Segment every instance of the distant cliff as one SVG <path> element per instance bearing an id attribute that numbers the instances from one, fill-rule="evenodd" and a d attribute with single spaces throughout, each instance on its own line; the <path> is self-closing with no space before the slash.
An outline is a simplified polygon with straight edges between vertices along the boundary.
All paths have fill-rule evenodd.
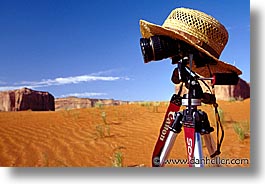
<path id="1" fill-rule="evenodd" d="M 22 111 L 26 110 L 39 111 L 54 111 L 55 109 L 54 97 L 49 93 L 47 92 L 37 91 L 26 88 L 21 88 L 23 89 L 4 91 L 0 92 L 0 111 Z"/>
<path id="2" fill-rule="evenodd" d="M 250 98 L 250 84 L 240 78 L 237 85 L 216 85 L 214 86 L 215 90 L 215 95 L 217 100 L 223 100 L 227 101 L 232 100 L 236 100 Z M 200 83 L 202 88 L 204 92 L 207 92 L 208 89 L 204 84 Z M 175 88 L 176 94 L 179 90 L 180 84 L 179 84 L 175 86 Z M 187 93 L 187 89 L 184 87 L 183 86 L 182 95 L 186 93 Z M 206 82 L 210 87 L 211 89 L 211 85 L 210 82 Z"/>
<path id="3" fill-rule="evenodd" d="M 61 109 L 71 109 L 86 108 L 98 106 L 112 106 L 124 104 L 128 104 L 128 101 L 123 101 L 111 99 L 97 99 L 83 98 L 71 97 L 68 97 L 64 98 L 56 98 L 55 101 L 55 108 L 56 110 Z"/>

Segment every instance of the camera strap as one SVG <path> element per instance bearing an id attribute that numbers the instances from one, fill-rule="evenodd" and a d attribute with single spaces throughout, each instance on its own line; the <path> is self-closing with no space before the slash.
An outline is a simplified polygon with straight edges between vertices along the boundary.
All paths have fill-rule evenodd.
<path id="1" fill-rule="evenodd" d="M 220 154 L 221 153 L 220 149 L 223 141 L 224 135 L 224 131 L 221 120 L 220 121 L 220 117 L 218 111 L 218 104 L 216 103 L 214 104 L 213 104 L 215 111 L 216 122 L 217 132 L 216 130 L 217 134 L 217 150 L 211 155 L 211 159 L 212 158 Z M 219 137 L 219 130 L 221 127 L 221 137 Z"/>
<path id="2" fill-rule="evenodd" d="M 222 123 L 220 119 L 220 116 L 218 110 L 218 104 L 216 102 L 215 96 L 213 93 L 215 101 L 213 104 L 214 109 L 215 113 L 216 125 L 216 130 L 217 128 L 216 132 L 217 140 L 216 138 L 217 142 L 217 148 L 215 152 L 211 155 L 211 159 L 212 158 L 220 154 L 222 152 L 220 151 L 224 136 L 224 129 Z M 202 81 L 204 85 L 208 88 L 211 93 L 212 93 L 212 91 L 209 86 L 205 81 Z M 211 71 L 209 67 L 209 65 L 207 65 L 210 73 L 212 75 Z M 221 128 L 221 137 L 219 136 L 219 132 Z M 212 87 L 213 89 L 213 86 Z"/>

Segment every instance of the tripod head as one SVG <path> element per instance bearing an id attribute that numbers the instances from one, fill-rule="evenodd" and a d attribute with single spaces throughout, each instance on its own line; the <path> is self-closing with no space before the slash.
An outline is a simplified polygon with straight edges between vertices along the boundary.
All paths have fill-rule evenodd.
<path id="1" fill-rule="evenodd" d="M 174 70 L 171 79 L 174 84 L 176 84 L 183 83 L 188 90 L 188 94 L 184 94 L 182 101 L 183 101 L 183 105 L 188 106 L 188 105 L 197 106 L 201 105 L 201 101 L 202 102 L 206 104 L 215 104 L 216 102 L 216 98 L 214 94 L 210 93 L 203 93 L 203 91 L 200 85 L 199 81 L 200 81 L 211 91 L 210 87 L 205 82 L 205 80 L 210 80 L 211 82 L 212 87 L 214 87 L 214 85 L 237 85 L 239 78 L 237 74 L 235 73 L 217 73 L 211 74 L 211 77 L 207 78 L 201 77 L 194 72 L 192 70 L 193 58 L 193 54 L 189 54 L 189 57 L 186 56 L 179 60 L 179 56 L 173 57 L 172 58 L 172 62 L 173 64 L 177 64 L 177 66 Z M 192 102 L 188 104 L 186 99 L 193 99 L 191 100 L 187 100 L 190 101 Z M 199 59 L 196 56 L 195 59 Z M 195 64 L 196 66 L 196 61 Z"/>
<path id="2" fill-rule="evenodd" d="M 176 84 L 183 83 L 188 90 L 188 93 L 183 95 L 182 100 L 182 105 L 187 106 L 192 106 L 192 107 L 196 106 L 200 106 L 202 102 L 206 104 L 214 104 L 216 101 L 215 95 L 207 93 L 203 93 L 202 87 L 201 86 L 198 80 L 202 80 L 204 83 L 206 85 L 209 87 L 203 80 L 209 80 L 209 78 L 202 78 L 196 74 L 196 73 L 191 70 L 192 60 L 192 54 L 190 54 L 189 57 L 183 57 L 185 58 L 179 60 L 178 62 L 174 61 L 177 58 L 172 58 L 173 62 L 177 64 L 177 66 L 174 70 L 171 79 L 174 84 Z M 188 67 L 187 66 L 189 62 L 190 60 L 190 68 Z"/>

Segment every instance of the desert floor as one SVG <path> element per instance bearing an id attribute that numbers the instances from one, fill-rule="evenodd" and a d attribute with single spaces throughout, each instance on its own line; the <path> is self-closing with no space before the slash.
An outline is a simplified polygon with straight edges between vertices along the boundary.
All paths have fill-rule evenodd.
<path id="1" fill-rule="evenodd" d="M 0 166 L 5 167 L 113 167 L 117 166 L 128 167 L 151 167 L 151 157 L 167 107 L 167 103 L 162 102 L 156 103 L 147 103 L 143 103 L 105 107 L 97 107 L 84 109 L 60 110 L 53 112 L 34 112 L 30 111 L 16 112 L 0 112 Z M 225 131 L 224 141 L 222 145 L 220 158 L 230 160 L 236 160 L 234 164 L 221 164 L 222 167 L 250 167 L 250 98 L 243 101 L 219 102 L 220 114 Z M 172 159 L 186 159 L 186 150 L 184 140 L 183 130 L 177 138 L 175 144 L 169 157 Z M 212 126 L 215 128 L 215 119 L 213 107 L 209 105 L 203 105 L 198 108 L 207 113 Z M 187 164 L 169 164 L 164 167 L 187 167 Z M 205 144 L 203 148 L 205 156 L 209 156 Z M 216 141 L 216 130 L 211 134 Z M 208 168 L 212 165 L 206 165 Z"/>

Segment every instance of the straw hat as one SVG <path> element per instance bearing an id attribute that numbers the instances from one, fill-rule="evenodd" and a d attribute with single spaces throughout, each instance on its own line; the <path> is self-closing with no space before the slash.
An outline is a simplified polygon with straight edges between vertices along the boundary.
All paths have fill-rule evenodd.
<path id="1" fill-rule="evenodd" d="M 234 66 L 219 60 L 219 58 L 228 40 L 228 33 L 224 26 L 214 18 L 204 13 L 199 11 L 186 8 L 175 8 L 170 14 L 164 22 L 162 26 L 151 23 L 144 20 L 140 20 L 140 30 L 143 38 L 148 38 L 155 35 L 163 35 L 168 36 L 174 39 L 178 39 L 184 41 L 195 48 L 199 51 L 209 56 L 213 59 L 215 64 L 211 64 L 210 67 L 212 73 L 227 73 L 234 72 L 239 75 L 243 73 L 240 70 Z M 192 70 L 201 75 L 205 77 L 209 77 L 209 70 L 204 67 L 198 68 L 193 66 Z"/>

